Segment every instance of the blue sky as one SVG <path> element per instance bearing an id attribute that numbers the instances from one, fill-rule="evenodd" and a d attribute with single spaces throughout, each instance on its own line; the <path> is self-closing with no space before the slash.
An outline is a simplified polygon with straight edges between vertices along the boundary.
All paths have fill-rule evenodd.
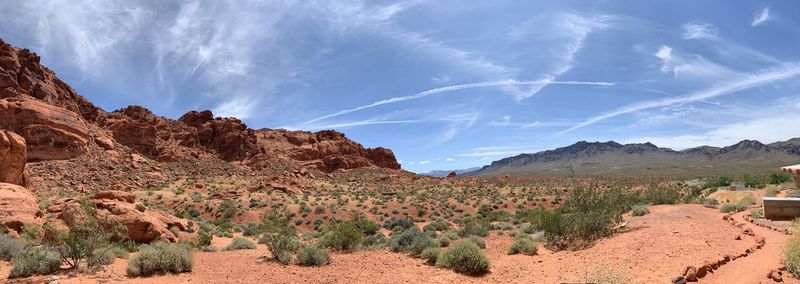
<path id="1" fill-rule="evenodd" d="M 391 147 L 405 169 L 419 172 L 479 166 L 506 156 L 564 146 L 579 140 L 597 141 L 644 142 L 679 149 L 702 145 L 724 146 L 746 138 L 772 142 L 800 136 L 800 2 L 792 1 L 234 1 L 0 1 L 0 37 L 17 46 L 30 48 L 40 54 L 43 62 L 90 100 L 108 111 L 136 103 L 164 116 L 175 118 L 192 109 L 212 109 L 217 115 L 241 117 L 251 128 L 336 129 L 366 146 Z"/>

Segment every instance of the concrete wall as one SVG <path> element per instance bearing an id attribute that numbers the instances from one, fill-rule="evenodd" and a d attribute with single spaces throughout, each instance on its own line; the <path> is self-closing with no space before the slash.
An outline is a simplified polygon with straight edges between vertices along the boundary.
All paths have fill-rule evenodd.
<path id="1" fill-rule="evenodd" d="M 763 197 L 763 206 L 765 217 L 766 219 L 775 220 L 792 220 L 795 218 L 800 217 L 800 198 L 776 197 Z"/>

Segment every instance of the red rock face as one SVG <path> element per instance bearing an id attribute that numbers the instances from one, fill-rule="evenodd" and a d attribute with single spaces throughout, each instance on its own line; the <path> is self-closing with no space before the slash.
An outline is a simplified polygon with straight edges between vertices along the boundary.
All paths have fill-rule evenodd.
<path id="1" fill-rule="evenodd" d="M 0 99 L 0 127 L 14 132 L 24 137 L 27 144 L 29 160 L 47 160 L 72 158 L 83 153 L 89 137 L 87 124 L 80 116 L 73 112 L 35 100 L 23 98 Z"/>
<path id="2" fill-rule="evenodd" d="M 34 224 L 39 225 L 43 224 L 44 220 L 38 206 L 35 196 L 27 189 L 18 185 L 6 183 L 0 183 L 0 228 L 4 228 L 14 230 L 21 233 L 21 227 L 26 224 Z"/>
<path id="3" fill-rule="evenodd" d="M 202 112 L 192 111 L 185 114 L 178 120 L 188 126 L 196 129 L 198 143 L 203 146 L 217 152 L 220 158 L 227 161 L 238 160 L 243 160 L 253 156 L 259 152 L 256 142 L 255 132 L 238 119 L 234 118 L 214 118 L 211 111 L 207 110 Z"/>
<path id="4" fill-rule="evenodd" d="M 0 130 L 0 182 L 13 184 L 27 187 L 27 180 L 25 172 L 26 152 L 25 140 L 20 136 L 12 132 Z"/>
<path id="5" fill-rule="evenodd" d="M 34 98 L 39 101 L 50 105 L 60 107 L 77 114 L 87 121 L 93 121 L 102 111 L 83 97 L 79 95 L 68 85 L 56 77 L 52 71 L 41 65 L 39 56 L 26 49 L 15 48 L 0 39 L 0 99 L 7 98 Z"/>
<path id="6" fill-rule="evenodd" d="M 377 167 L 393 169 L 400 169 L 400 166 L 391 150 L 383 148 L 365 148 L 358 143 L 346 138 L 344 134 L 330 130 L 313 133 L 302 131 L 294 131 L 262 129 L 258 131 L 259 146 L 285 155 L 293 160 L 299 161 L 301 165 L 314 167 L 326 172 L 330 172 L 340 169 L 350 169 L 362 167 Z"/>

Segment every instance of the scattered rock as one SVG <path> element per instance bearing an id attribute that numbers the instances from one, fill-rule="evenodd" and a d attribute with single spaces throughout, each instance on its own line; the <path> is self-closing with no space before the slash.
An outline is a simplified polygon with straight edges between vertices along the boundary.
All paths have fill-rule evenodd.
<path id="1" fill-rule="evenodd" d="M 767 278 L 772 280 L 776 282 L 781 282 L 783 281 L 782 277 L 782 273 L 781 271 L 777 269 L 773 269 L 768 273 Z"/>

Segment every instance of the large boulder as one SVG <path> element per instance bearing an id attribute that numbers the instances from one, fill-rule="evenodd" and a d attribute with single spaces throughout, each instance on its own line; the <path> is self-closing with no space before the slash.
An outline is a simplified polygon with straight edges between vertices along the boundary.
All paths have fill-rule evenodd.
<path id="1" fill-rule="evenodd" d="M 35 196 L 27 189 L 18 185 L 6 183 L 0 183 L 0 227 L 20 232 L 23 225 L 30 224 L 40 225 L 43 224 L 42 214 L 39 209 Z"/>
<path id="2" fill-rule="evenodd" d="M 69 159 L 84 153 L 86 144 L 89 138 L 89 127 L 82 117 L 71 111 L 35 100 L 22 98 L 0 99 L 0 128 L 6 129 L 19 134 L 25 139 L 27 146 L 27 160 L 48 160 Z"/>
<path id="3" fill-rule="evenodd" d="M 146 209 L 142 213 L 136 207 L 135 197 L 130 193 L 119 191 L 100 191 L 87 199 L 94 204 L 97 209 L 97 213 L 101 219 L 107 219 L 125 226 L 129 238 L 135 242 L 148 243 L 157 240 L 176 242 L 179 238 L 169 229 L 174 227 L 181 231 L 187 231 L 191 223 L 183 219 L 154 210 Z M 56 201 L 48 208 L 48 213 L 54 219 L 63 221 L 69 228 L 82 218 L 81 208 L 76 199 L 70 198 Z"/>
<path id="4" fill-rule="evenodd" d="M 24 138 L 10 131 L 0 130 L 0 182 L 13 184 L 27 187 L 27 179 L 25 170 L 26 156 L 26 147 Z"/>

